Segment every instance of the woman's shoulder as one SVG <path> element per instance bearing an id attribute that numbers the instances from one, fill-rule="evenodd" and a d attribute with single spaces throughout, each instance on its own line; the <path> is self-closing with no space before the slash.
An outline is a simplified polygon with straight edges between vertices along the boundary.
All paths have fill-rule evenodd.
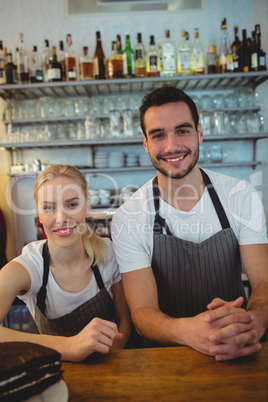
<path id="1" fill-rule="evenodd" d="M 33 263 L 39 262 L 43 260 L 42 255 L 43 247 L 46 240 L 38 240 L 40 241 L 35 241 L 31 242 L 24 246 L 20 255 L 13 259 L 13 261 L 19 262 L 20 264 L 24 265 L 23 262 L 26 264 L 30 262 L 35 262 Z"/>

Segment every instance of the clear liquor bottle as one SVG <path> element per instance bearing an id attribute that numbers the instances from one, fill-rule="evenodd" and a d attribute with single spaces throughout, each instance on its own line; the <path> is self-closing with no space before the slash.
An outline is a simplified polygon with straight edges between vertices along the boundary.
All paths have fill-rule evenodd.
<path id="1" fill-rule="evenodd" d="M 44 48 L 42 52 L 41 60 L 42 62 L 43 76 L 43 80 L 44 82 L 48 82 L 48 76 L 47 72 L 49 63 L 49 59 L 51 54 L 51 51 L 49 45 L 49 41 L 50 40 L 46 39 L 44 41 Z"/>
<path id="2" fill-rule="evenodd" d="M 123 78 L 123 62 L 122 53 L 118 53 L 118 45 L 116 41 L 112 41 L 111 48 L 111 53 L 110 57 L 108 61 L 108 78 L 113 79 L 119 78 Z"/>
<path id="3" fill-rule="evenodd" d="M 131 46 L 130 34 L 126 34 L 125 41 L 125 48 L 123 54 L 123 73 L 125 78 L 132 78 L 134 75 L 134 52 Z"/>
<path id="4" fill-rule="evenodd" d="M 165 39 L 162 46 L 162 63 L 161 76 L 166 77 L 175 76 L 176 74 L 176 52 L 174 42 L 171 40 L 170 35 L 170 30 L 165 30 Z"/>
<path id="5" fill-rule="evenodd" d="M 94 66 L 92 58 L 91 59 L 88 55 L 88 48 L 89 47 L 85 46 L 83 48 L 83 55 L 81 56 L 79 61 L 80 77 L 81 80 L 89 80 L 94 79 Z"/>
<path id="6" fill-rule="evenodd" d="M 59 63 L 57 59 L 56 48 L 55 46 L 52 46 L 52 55 L 51 55 L 49 64 L 48 69 L 48 81 L 51 82 L 57 82 L 62 81 L 62 74 L 61 63 Z"/>
<path id="7" fill-rule="evenodd" d="M 229 37 L 227 27 L 227 23 L 226 18 L 223 18 L 221 24 L 221 35 L 220 50 L 219 54 L 220 64 L 220 72 L 223 73 L 233 72 L 234 69 L 232 52 L 231 51 Z"/>
<path id="8" fill-rule="evenodd" d="M 138 78 L 142 78 L 146 77 L 146 56 L 144 44 L 142 42 L 142 34 L 138 32 L 137 37 L 137 42 L 135 46 L 134 52 L 135 66 L 135 77 Z"/>
<path id="9" fill-rule="evenodd" d="M 29 79 L 31 83 L 34 83 L 43 82 L 43 71 L 42 66 L 39 60 L 39 58 L 37 46 L 33 46 L 32 52 L 31 55 L 31 62 L 29 68 Z"/>
<path id="10" fill-rule="evenodd" d="M 97 31 L 96 34 L 96 45 L 94 57 L 94 75 L 95 79 L 106 79 L 106 64 L 105 55 L 102 46 L 101 35 L 99 31 Z"/>
<path id="11" fill-rule="evenodd" d="M 189 33 L 183 29 L 182 28 L 181 33 L 182 40 L 178 48 L 177 63 L 177 70 L 179 75 L 188 75 L 192 74 L 190 59 L 192 48 L 189 41 Z"/>
<path id="12" fill-rule="evenodd" d="M 200 40 L 199 36 L 199 32 L 198 28 L 194 28 L 194 38 L 191 56 L 192 68 L 193 74 L 195 75 L 199 75 L 204 74 L 204 56 L 203 47 Z"/>
<path id="13" fill-rule="evenodd" d="M 154 37 L 154 35 L 151 35 L 150 37 L 149 50 L 148 48 L 147 59 L 146 68 L 148 77 L 159 77 L 161 69 L 159 52 L 155 44 Z"/>
<path id="14" fill-rule="evenodd" d="M 76 81 L 77 79 L 77 65 L 76 58 L 73 46 L 72 38 L 71 34 L 67 34 L 66 37 L 66 44 L 65 61 L 66 81 Z"/>
<path id="15" fill-rule="evenodd" d="M 17 60 L 17 69 L 18 83 L 28 83 L 29 79 L 28 64 L 28 56 L 26 51 L 24 48 L 24 43 L 23 34 L 19 32 L 19 45 L 18 50 L 16 54 Z"/>

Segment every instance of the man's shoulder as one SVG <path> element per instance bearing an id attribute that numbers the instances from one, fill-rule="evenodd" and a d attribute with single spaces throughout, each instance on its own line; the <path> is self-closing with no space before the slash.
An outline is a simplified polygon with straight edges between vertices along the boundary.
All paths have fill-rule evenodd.
<path id="1" fill-rule="evenodd" d="M 151 179 L 142 186 L 123 204 L 118 208 L 114 215 L 114 219 L 121 217 L 125 215 L 140 213 L 141 210 L 144 205 L 144 203 L 150 201 L 150 198 L 152 198 L 152 179 Z"/>

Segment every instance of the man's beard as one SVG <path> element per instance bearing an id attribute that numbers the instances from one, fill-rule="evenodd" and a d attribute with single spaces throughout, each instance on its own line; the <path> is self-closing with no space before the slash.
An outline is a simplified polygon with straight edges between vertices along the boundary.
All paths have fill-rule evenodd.
<path id="1" fill-rule="evenodd" d="M 175 173 L 173 174 L 164 168 L 154 160 L 152 160 L 151 156 L 150 156 L 152 163 L 156 170 L 163 174 L 165 176 L 174 179 L 181 179 L 188 175 L 193 169 L 196 165 L 198 161 L 199 157 L 199 146 L 195 152 L 194 152 L 192 161 L 187 167 L 184 171 Z"/>

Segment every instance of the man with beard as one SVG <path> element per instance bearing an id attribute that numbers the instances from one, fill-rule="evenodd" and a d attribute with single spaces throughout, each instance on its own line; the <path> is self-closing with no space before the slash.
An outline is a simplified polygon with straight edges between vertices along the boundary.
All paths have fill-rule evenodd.
<path id="1" fill-rule="evenodd" d="M 171 345 L 187 345 L 218 360 L 227 360 L 255 353 L 261 348 L 260 340 L 268 329 L 268 297 L 267 293 L 268 279 L 268 242 L 263 207 L 257 191 L 244 181 L 203 169 L 198 166 L 199 149 L 203 136 L 196 106 L 190 97 L 181 90 L 169 85 L 165 85 L 144 97 L 140 112 L 141 125 L 143 132 L 143 145 L 157 171 L 157 176 L 139 189 L 115 214 L 112 226 L 112 235 L 126 297 L 136 329 L 144 337 L 146 346 Z M 248 302 L 246 297 L 241 277 L 242 265 L 251 284 L 252 292 Z"/>

